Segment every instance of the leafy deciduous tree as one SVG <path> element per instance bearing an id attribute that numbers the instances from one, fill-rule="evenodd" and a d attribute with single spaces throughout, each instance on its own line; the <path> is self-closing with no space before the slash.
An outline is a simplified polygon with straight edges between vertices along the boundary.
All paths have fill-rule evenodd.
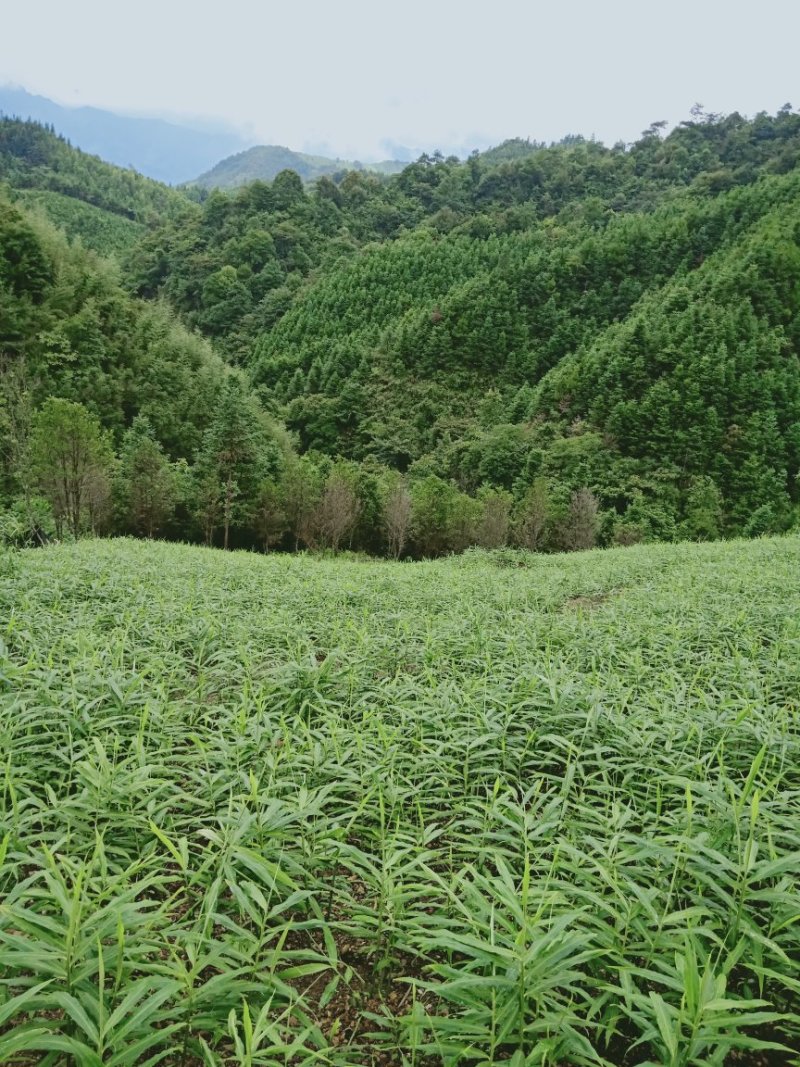
<path id="1" fill-rule="evenodd" d="M 51 504 L 60 537 L 66 529 L 76 539 L 89 527 L 94 532 L 102 520 L 110 495 L 110 482 L 113 466 L 113 451 L 108 434 L 102 430 L 98 419 L 80 404 L 57 398 L 49 398 L 34 417 L 31 447 L 32 463 L 42 489 Z"/>

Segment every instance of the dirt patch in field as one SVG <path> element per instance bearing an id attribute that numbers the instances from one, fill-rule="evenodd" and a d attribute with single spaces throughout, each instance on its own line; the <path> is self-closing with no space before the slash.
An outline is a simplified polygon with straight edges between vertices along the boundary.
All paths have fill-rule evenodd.
<path id="1" fill-rule="evenodd" d="M 578 595 L 567 599 L 562 606 L 562 610 L 569 611 L 584 611 L 593 610 L 598 608 L 613 598 L 620 596 L 625 591 L 621 589 L 617 589 L 595 594 L 583 595 Z"/>

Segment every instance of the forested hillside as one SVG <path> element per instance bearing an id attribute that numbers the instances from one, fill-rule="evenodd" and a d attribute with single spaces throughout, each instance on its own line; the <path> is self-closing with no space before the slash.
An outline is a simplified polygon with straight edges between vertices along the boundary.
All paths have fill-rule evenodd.
<path id="1" fill-rule="evenodd" d="M 0 117 L 0 184 L 6 183 L 25 204 L 40 206 L 49 217 L 70 236 L 79 236 L 87 246 L 106 254 L 127 250 L 143 236 L 146 226 L 162 219 L 186 216 L 195 207 L 185 195 L 133 171 L 114 166 L 74 148 L 62 137 L 37 123 Z"/>
<path id="2" fill-rule="evenodd" d="M 391 160 L 368 164 L 297 152 L 283 146 L 273 145 L 257 145 L 223 159 L 212 168 L 190 183 L 204 189 L 215 189 L 232 190 L 257 180 L 272 181 L 282 170 L 291 169 L 308 183 L 322 176 L 342 176 L 346 171 L 355 170 L 386 174 L 396 174 L 404 169 L 404 164 Z"/>
<path id="3" fill-rule="evenodd" d="M 6 124 L 5 173 L 14 196 L 62 192 L 57 184 L 85 172 L 83 200 L 143 228 L 124 255 L 120 273 L 48 231 L 18 206 L 5 205 L 6 306 L 17 333 L 6 353 L 23 353 L 27 376 L 34 379 L 31 441 L 46 395 L 83 404 L 114 437 L 102 466 L 111 499 L 102 522 L 84 513 L 72 525 L 168 534 L 239 546 L 358 548 L 397 555 L 431 555 L 474 545 L 566 549 L 616 542 L 779 532 L 796 523 L 800 453 L 800 116 L 787 106 L 774 116 L 714 116 L 698 111 L 666 137 L 657 122 L 634 145 L 610 147 L 573 137 L 549 147 L 518 139 L 467 161 L 425 156 L 391 179 L 354 171 L 307 185 L 291 170 L 194 204 L 173 192 L 91 160 L 34 126 Z M 184 385 L 158 400 L 151 380 L 163 358 L 149 359 L 154 321 L 190 360 L 181 362 Z M 44 257 L 36 292 L 18 289 L 37 273 L 20 266 L 13 235 L 24 232 Z M 39 474 L 30 477 L 57 513 L 65 503 Z M 80 297 L 63 300 L 64 277 L 78 273 Z M 8 497 L 18 500 L 23 479 L 7 472 Z M 101 311 L 111 301 L 137 328 Z M 172 403 L 184 405 L 175 436 Z"/>
<path id="4" fill-rule="evenodd" d="M 606 500 L 632 477 L 667 481 L 678 495 L 690 477 L 709 474 L 741 518 L 773 486 L 769 502 L 779 508 L 798 469 L 799 387 L 800 176 L 793 174 L 732 191 L 712 200 L 677 199 L 649 215 L 618 215 L 593 230 L 583 224 L 493 235 L 484 240 L 421 233 L 366 252 L 310 288 L 255 349 L 253 377 L 284 404 L 286 417 L 306 445 L 362 458 L 371 455 L 404 468 L 418 461 L 474 490 L 483 480 L 512 489 L 540 472 L 568 483 L 581 476 Z M 750 458 L 748 492 L 741 482 L 741 460 Z"/>
<path id="5" fill-rule="evenodd" d="M 118 266 L 67 240 L 58 229 L 0 197 L 0 383 L 0 442 L 3 446 L 2 492 L 6 507 L 3 530 L 9 539 L 73 534 L 120 525 L 145 533 L 182 531 L 170 521 L 194 505 L 189 465 L 200 451 L 223 391 L 247 397 L 248 389 L 201 337 L 189 333 L 165 303 L 146 303 L 129 296 L 121 287 Z M 125 478 L 133 463 L 137 476 Z M 264 423 L 263 440 L 272 440 Z"/>

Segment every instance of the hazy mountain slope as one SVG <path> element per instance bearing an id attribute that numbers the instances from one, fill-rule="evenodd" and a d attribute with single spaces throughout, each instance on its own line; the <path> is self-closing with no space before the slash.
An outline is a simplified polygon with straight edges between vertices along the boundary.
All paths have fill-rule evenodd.
<path id="1" fill-rule="evenodd" d="M 124 251 L 137 241 L 147 224 L 196 212 L 198 208 L 185 194 L 137 173 L 114 166 L 69 145 L 64 139 L 38 123 L 11 119 L 0 119 L 0 182 L 5 182 L 19 199 L 30 205 L 36 204 L 70 236 L 80 236 L 86 245 L 105 254 Z"/>
<path id="2" fill-rule="evenodd" d="M 287 169 L 293 170 L 306 182 L 324 175 L 332 175 L 348 170 L 364 170 L 386 174 L 399 173 L 406 164 L 396 161 L 390 161 L 368 164 L 299 153 L 283 146 L 263 145 L 253 147 L 222 160 L 192 183 L 203 188 L 234 189 L 255 180 L 272 181 L 280 171 Z"/>
<path id="3" fill-rule="evenodd" d="M 6 86 L 0 88 L 0 114 L 33 120 L 53 126 L 56 131 L 82 150 L 122 167 L 131 167 L 143 174 L 160 181 L 175 184 L 189 180 L 221 158 L 241 149 L 247 144 L 238 134 L 205 131 L 156 119 L 127 117 L 93 107 L 64 107 L 44 97 L 31 94 L 22 89 Z"/>

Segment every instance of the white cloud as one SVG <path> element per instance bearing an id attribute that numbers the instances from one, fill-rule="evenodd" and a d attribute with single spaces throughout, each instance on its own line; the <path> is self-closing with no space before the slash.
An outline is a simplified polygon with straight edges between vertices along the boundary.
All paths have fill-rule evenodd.
<path id="1" fill-rule="evenodd" d="M 115 0 L 26 0 L 3 12 L 0 40 L 0 80 L 13 80 L 68 104 L 88 103 L 113 109 L 205 115 L 236 123 L 264 141 L 300 146 L 324 143 L 341 156 L 381 157 L 392 142 L 412 148 L 463 147 L 520 135 L 548 141 L 574 131 L 609 141 L 631 140 L 653 120 L 681 121 L 697 99 L 714 111 L 773 111 L 791 98 L 796 84 L 796 43 L 800 36 L 800 5 L 794 0 L 763 0 L 757 9 L 742 0 L 676 0 L 668 5 L 642 0 L 575 0 L 559 3 L 517 0 L 405 0 L 402 4 L 371 0 L 307 0 L 302 4 L 264 0 L 229 0 L 222 5 L 204 0 L 142 0 L 135 6 Z M 759 27 L 770 44 L 760 44 Z"/>

